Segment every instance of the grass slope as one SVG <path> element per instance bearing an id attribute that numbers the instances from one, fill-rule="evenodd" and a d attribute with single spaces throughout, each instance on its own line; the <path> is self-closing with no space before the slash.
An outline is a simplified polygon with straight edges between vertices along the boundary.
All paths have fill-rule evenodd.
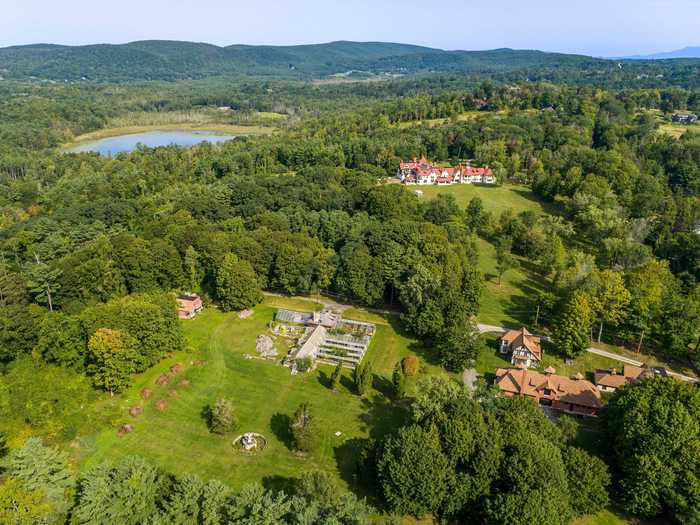
<path id="1" fill-rule="evenodd" d="M 376 363 L 375 389 L 367 400 L 352 394 L 351 371 L 345 371 L 340 392 L 333 392 L 326 387 L 332 368 L 323 366 L 313 373 L 291 376 L 288 369 L 271 362 L 245 358 L 244 354 L 255 354 L 255 337 L 265 331 L 275 311 L 271 304 L 293 305 L 287 302 L 268 298 L 248 320 L 241 320 L 234 314 L 225 314 L 211 307 L 185 326 L 187 343 L 197 351 L 193 354 L 175 356 L 139 377 L 120 402 L 124 421 L 134 423 L 135 432 L 119 438 L 113 428 L 102 432 L 84 453 L 88 458 L 84 466 L 133 454 L 140 455 L 177 474 L 195 473 L 205 478 L 217 478 L 236 488 L 253 481 L 276 487 L 308 470 L 320 469 L 334 473 L 347 483 L 351 482 L 359 439 L 381 436 L 402 422 L 404 415 L 383 393 L 388 393 L 391 370 L 399 357 L 408 354 L 414 341 L 396 334 L 389 325 L 380 325 L 367 358 Z M 204 407 L 219 397 L 232 398 L 240 423 L 239 432 L 252 431 L 262 433 L 268 440 L 267 448 L 258 455 L 250 456 L 235 452 L 231 445 L 233 437 L 219 437 L 209 432 L 202 414 Z M 310 402 L 317 414 L 321 444 L 318 450 L 306 457 L 293 452 L 288 427 L 290 418 L 301 402 Z M 176 387 L 180 377 L 169 386 L 157 387 L 154 380 L 174 362 L 188 364 L 181 377 L 192 381 L 189 387 Z M 144 413 L 135 419 L 127 415 L 128 406 L 142 403 L 138 393 L 145 387 L 155 390 L 154 398 L 144 403 Z M 156 399 L 168 399 L 171 405 L 160 413 L 153 407 Z M 205 366 L 191 366 L 191 361 L 198 358 L 207 360 Z M 177 388 L 176 398 L 166 395 L 169 388 Z"/>

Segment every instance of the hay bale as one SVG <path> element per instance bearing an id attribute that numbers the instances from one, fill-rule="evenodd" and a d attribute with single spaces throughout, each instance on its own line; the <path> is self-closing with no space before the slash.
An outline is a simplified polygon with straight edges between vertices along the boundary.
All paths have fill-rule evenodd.
<path id="1" fill-rule="evenodd" d="M 186 387 L 190 386 L 191 382 L 191 381 L 186 379 L 182 379 L 178 384 L 178 386 L 182 387 Z"/>
<path id="2" fill-rule="evenodd" d="M 135 405 L 129 408 L 129 414 L 133 417 L 135 417 L 139 415 L 143 412 L 143 408 L 139 405 Z"/>
<path id="3" fill-rule="evenodd" d="M 124 424 L 119 428 L 118 432 L 118 436 L 121 437 L 125 435 L 126 434 L 133 432 L 134 428 L 132 424 Z"/>
<path id="4" fill-rule="evenodd" d="M 176 397 L 178 394 L 177 390 L 175 389 L 172 389 L 168 390 L 168 396 L 172 397 Z"/>
<path id="5" fill-rule="evenodd" d="M 142 390 L 140 395 L 142 399 L 147 400 L 151 398 L 153 394 L 153 391 L 150 389 L 146 388 Z"/>
<path id="6" fill-rule="evenodd" d="M 159 411 L 163 411 L 168 407 L 169 403 L 167 400 L 161 399 L 155 402 L 155 408 Z"/>
<path id="7" fill-rule="evenodd" d="M 171 373 L 175 375 L 182 373 L 184 370 L 184 366 L 180 363 L 179 363 L 172 365 L 170 368 Z"/>
<path id="8" fill-rule="evenodd" d="M 155 381 L 156 385 L 161 386 L 167 385 L 170 381 L 170 375 L 166 373 L 162 373 Z"/>
<path id="9" fill-rule="evenodd" d="M 252 316 L 254 312 L 252 311 L 254 310 L 247 309 L 242 311 L 238 314 L 239 319 L 244 320 Z"/>

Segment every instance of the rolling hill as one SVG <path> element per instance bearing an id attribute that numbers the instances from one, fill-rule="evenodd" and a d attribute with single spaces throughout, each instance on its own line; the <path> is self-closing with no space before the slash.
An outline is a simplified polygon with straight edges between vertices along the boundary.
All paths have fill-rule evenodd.
<path id="1" fill-rule="evenodd" d="M 632 60 L 658 60 L 692 58 L 700 58 L 700 47 L 697 46 L 693 47 L 686 47 L 677 50 L 646 55 L 639 55 L 627 57 L 625 58 Z"/>
<path id="2" fill-rule="evenodd" d="M 583 56 L 524 50 L 500 49 L 485 51 L 449 51 L 405 44 L 373 42 L 337 42 L 292 46 L 261 46 L 235 45 L 224 47 L 203 43 L 168 41 L 141 41 L 118 45 L 104 44 L 81 46 L 67 46 L 44 44 L 0 48 L 0 77 L 16 79 L 36 78 L 56 80 L 79 80 L 112 81 L 197 79 L 218 76 L 249 76 L 300 79 L 319 78 L 352 70 L 358 70 L 376 74 L 387 73 L 411 74 L 433 72 L 482 73 L 512 71 L 535 67 L 556 69 L 577 68 L 610 68 L 613 64 L 606 60 Z"/>

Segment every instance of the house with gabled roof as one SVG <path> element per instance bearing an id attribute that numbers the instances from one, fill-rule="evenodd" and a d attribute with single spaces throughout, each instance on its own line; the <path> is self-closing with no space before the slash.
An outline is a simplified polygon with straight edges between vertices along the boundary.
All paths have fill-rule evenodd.
<path id="1" fill-rule="evenodd" d="M 602 406 L 602 401 L 600 391 L 579 373 L 570 378 L 557 375 L 555 368 L 549 367 L 542 373 L 521 366 L 517 368 L 497 369 L 495 383 L 501 394 L 507 397 L 526 397 L 532 399 L 542 406 L 546 406 L 561 411 L 578 415 L 597 416 Z"/>
<path id="2" fill-rule="evenodd" d="M 469 184 L 475 183 L 492 184 L 496 183 L 496 178 L 492 170 L 488 166 L 484 167 L 473 167 L 460 165 L 456 167 L 446 167 L 435 165 L 426 159 L 422 158 L 411 161 L 401 161 L 397 172 L 397 176 L 402 183 L 410 185 L 436 185 Z"/>
<path id="3" fill-rule="evenodd" d="M 499 339 L 500 354 L 511 356 L 511 363 L 516 366 L 521 365 L 527 368 L 539 366 L 542 360 L 542 350 L 540 344 L 540 337 L 534 336 L 524 327 L 519 330 L 507 330 Z"/>

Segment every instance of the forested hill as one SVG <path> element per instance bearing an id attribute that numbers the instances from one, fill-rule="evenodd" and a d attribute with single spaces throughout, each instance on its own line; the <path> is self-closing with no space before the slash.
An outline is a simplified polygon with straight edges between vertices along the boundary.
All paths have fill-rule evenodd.
<path id="1" fill-rule="evenodd" d="M 434 72 L 488 73 L 523 70 L 528 68 L 594 70 L 614 70 L 615 62 L 583 56 L 524 50 L 499 49 L 488 51 L 448 51 L 404 44 L 372 42 L 365 43 L 341 41 L 333 43 L 292 46 L 258 46 L 236 45 L 224 47 L 201 43 L 166 41 L 143 41 L 119 45 L 64 46 L 45 44 L 0 48 L 0 76 L 14 79 L 33 77 L 56 80 L 74 80 L 85 79 L 102 81 L 169 80 L 244 75 L 305 79 L 321 77 L 351 71 L 359 71 L 371 74 L 406 74 Z"/>

